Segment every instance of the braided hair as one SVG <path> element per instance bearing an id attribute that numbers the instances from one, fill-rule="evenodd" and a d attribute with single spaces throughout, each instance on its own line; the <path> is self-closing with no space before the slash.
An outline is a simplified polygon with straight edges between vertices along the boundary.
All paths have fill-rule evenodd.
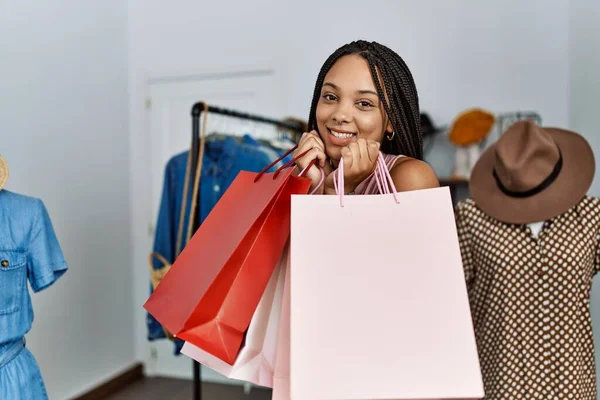
<path id="1" fill-rule="evenodd" d="M 399 55 L 387 47 L 378 43 L 360 40 L 354 41 L 339 48 L 327 59 L 321 68 L 316 83 L 308 121 L 309 130 L 318 130 L 316 122 L 316 110 L 325 76 L 338 59 L 346 55 L 356 54 L 365 59 L 368 63 L 379 97 L 390 120 L 394 133 L 393 140 L 384 139 L 381 147 L 381 151 L 388 154 L 397 155 L 401 154 L 418 159 L 423 159 L 423 146 L 420 122 L 420 114 L 417 90 L 411 73 L 408 67 Z M 383 88 L 378 75 L 379 71 L 383 81 Z M 385 94 L 389 95 L 389 105 L 386 100 Z"/>

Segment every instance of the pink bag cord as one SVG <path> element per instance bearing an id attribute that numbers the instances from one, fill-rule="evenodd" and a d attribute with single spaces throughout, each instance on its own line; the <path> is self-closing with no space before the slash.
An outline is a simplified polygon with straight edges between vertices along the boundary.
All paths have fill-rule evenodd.
<path id="1" fill-rule="evenodd" d="M 398 205 L 399 204 L 398 193 L 390 174 L 386 164 L 385 163 L 383 154 L 380 151 L 377 160 L 377 166 L 374 175 L 380 193 L 385 194 L 389 194 L 390 192 L 389 188 L 391 187 L 393 192 L 394 199 Z M 336 193 L 340 198 L 340 206 L 344 207 L 343 201 L 344 195 L 344 174 L 343 159 L 341 159 L 336 172 L 334 172 L 334 186 Z"/>

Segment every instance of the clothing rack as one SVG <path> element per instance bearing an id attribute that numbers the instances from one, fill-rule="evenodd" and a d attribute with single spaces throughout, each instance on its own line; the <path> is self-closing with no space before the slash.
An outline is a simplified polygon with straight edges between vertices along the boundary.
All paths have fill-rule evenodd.
<path id="1" fill-rule="evenodd" d="M 497 141 L 512 124 L 522 120 L 532 120 L 538 125 L 542 125 L 542 117 L 537 111 L 513 111 L 511 112 L 507 112 L 496 114 L 494 126 L 492 128 L 493 135 L 491 132 L 481 143 L 482 148 L 486 148 L 490 142 Z"/>
<path id="2" fill-rule="evenodd" d="M 295 132 L 302 134 L 302 128 L 301 124 L 287 121 L 273 119 L 262 116 L 227 109 L 214 106 L 208 106 L 203 102 L 198 102 L 193 105 L 191 112 L 192 120 L 191 164 L 190 171 L 195 171 L 198 163 L 200 134 L 200 115 L 205 109 L 210 113 L 233 117 L 241 119 L 269 124 Z M 201 385 L 201 370 L 199 362 L 193 360 L 193 366 L 194 388 L 194 400 L 201 400 L 202 396 Z M 200 204 L 199 199 L 195 199 L 198 205 L 195 214 L 190 216 L 193 220 L 193 233 L 200 227 Z M 194 174 L 190 174 L 190 187 L 193 187 Z"/>
<path id="3" fill-rule="evenodd" d="M 525 120 L 530 120 L 534 121 L 538 125 L 542 125 L 542 119 L 540 114 L 535 111 L 516 111 L 514 112 L 508 112 L 497 115 L 498 135 L 502 135 L 512 124 L 518 121 Z"/>

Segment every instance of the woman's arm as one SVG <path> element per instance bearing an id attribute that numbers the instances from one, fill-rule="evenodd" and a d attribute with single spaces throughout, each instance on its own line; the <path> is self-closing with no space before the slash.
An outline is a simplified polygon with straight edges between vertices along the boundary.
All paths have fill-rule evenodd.
<path id="1" fill-rule="evenodd" d="M 420 160 L 412 158 L 400 158 L 398 161 L 390 171 L 390 174 L 398 192 L 440 187 L 440 185 L 436 174 L 429 164 Z"/>

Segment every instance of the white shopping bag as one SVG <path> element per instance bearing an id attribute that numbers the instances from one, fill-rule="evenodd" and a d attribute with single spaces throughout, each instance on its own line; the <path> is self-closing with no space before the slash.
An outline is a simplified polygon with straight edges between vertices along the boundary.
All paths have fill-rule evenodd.
<path id="1" fill-rule="evenodd" d="M 274 271 L 249 325 L 244 346 L 241 349 L 233 365 L 229 364 L 188 342 L 185 342 L 181 352 L 205 366 L 229 378 L 248 382 L 265 387 L 272 387 L 279 329 L 279 324 L 288 259 L 289 249 L 289 243 L 285 247 L 279 262 Z"/>

